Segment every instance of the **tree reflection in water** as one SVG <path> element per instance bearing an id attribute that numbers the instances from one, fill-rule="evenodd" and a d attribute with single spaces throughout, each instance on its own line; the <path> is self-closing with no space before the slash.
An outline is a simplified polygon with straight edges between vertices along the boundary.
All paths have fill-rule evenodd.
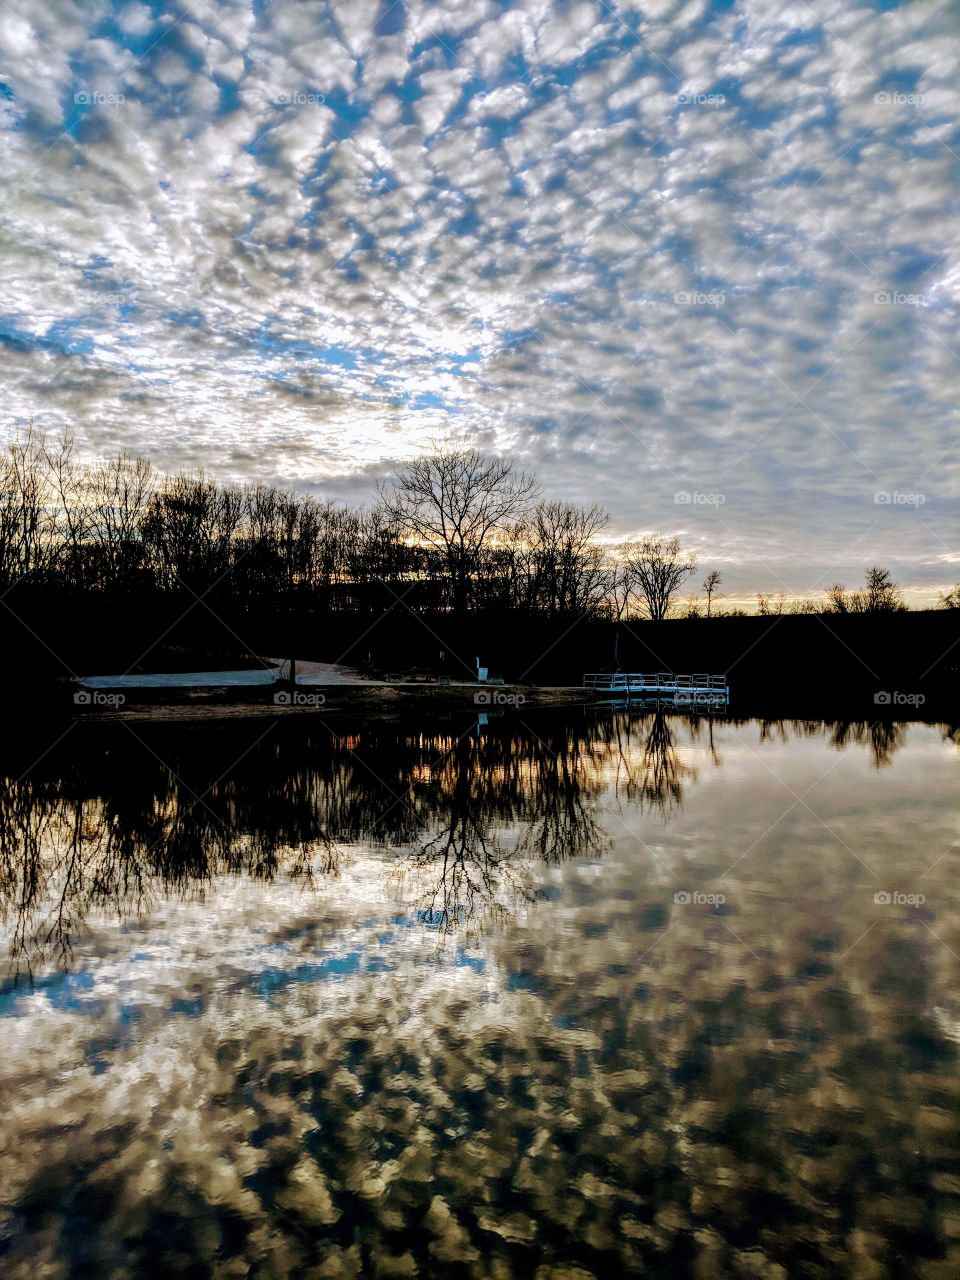
<path id="1" fill-rule="evenodd" d="M 616 749 L 615 793 L 643 810 L 658 813 L 665 819 L 682 804 L 684 783 L 696 781 L 696 770 L 684 762 L 677 748 L 669 717 L 662 709 L 658 709 L 638 724 L 621 715 L 613 721 Z M 638 734 L 641 740 L 640 751 L 636 749 L 635 741 Z M 693 720 L 692 724 L 699 730 L 701 721 Z"/>
<path id="2" fill-rule="evenodd" d="M 488 921 L 504 918 L 537 899 L 529 867 L 533 861 L 552 863 L 601 851 L 606 842 L 592 810 L 602 785 L 586 738 L 569 732 L 553 733 L 547 740 L 519 725 L 505 734 L 466 735 L 457 740 L 436 768 L 426 774 L 436 783 L 428 794 L 433 813 L 430 827 L 396 864 L 392 879 L 401 898 L 412 894 L 423 922 L 443 934 L 459 930 L 473 936 Z"/>
<path id="3" fill-rule="evenodd" d="M 343 859 L 358 845 L 396 851 L 387 875 L 392 891 L 438 933 L 474 933 L 536 900 L 531 865 L 602 854 L 606 842 L 596 810 L 611 779 L 614 799 L 670 819 L 698 774 L 677 746 L 678 728 L 717 765 L 713 719 L 670 716 L 658 710 L 583 717 L 572 725 L 542 716 L 535 728 L 511 719 L 439 729 L 373 722 L 346 734 L 293 722 L 264 732 L 258 720 L 242 728 L 86 725 L 86 742 L 70 736 L 21 778 L 13 765 L 0 799 L 0 913 L 8 931 L 12 972 L 31 974 L 52 959 L 68 965 L 73 942 L 93 912 L 121 919 L 148 911 L 165 896 L 200 899 L 214 878 L 234 874 L 269 881 L 280 875 L 308 884 L 338 876 Z M 868 744 L 877 766 L 887 765 L 903 742 L 903 726 L 844 722 L 827 727 L 836 749 Z M 760 738 L 823 735 L 823 722 L 763 722 Z"/>
<path id="4" fill-rule="evenodd" d="M 602 787 L 595 729 L 549 728 L 543 736 L 504 723 L 481 731 L 476 724 L 441 732 L 374 724 L 349 735 L 292 727 L 238 745 L 236 729 L 144 735 L 121 725 L 95 733 L 87 751 L 53 751 L 27 777 L 10 782 L 0 798 L 0 902 L 5 923 L 10 924 L 12 968 L 30 973 L 53 955 L 66 965 L 75 938 L 92 912 L 121 918 L 150 910 L 165 894 L 200 899 L 215 877 L 240 874 L 267 881 L 282 875 L 308 883 L 336 876 L 356 845 L 396 850 L 389 877 L 395 891 L 411 897 L 423 921 L 442 931 L 473 928 L 534 898 L 527 867 L 532 859 L 553 863 L 603 846 L 592 808 Z"/>
<path id="5" fill-rule="evenodd" d="M 563 723 L 550 717 L 417 727 L 382 722 L 337 735 L 313 722 L 198 731 L 95 726 L 83 742 L 69 740 L 25 776 L 11 763 L 0 805 L 0 898 L 14 937 L 14 968 L 70 958 L 70 943 L 108 911 L 128 929 L 92 931 L 72 969 L 0 991 L 0 1094 L 17 1102 L 0 1110 L 0 1262 L 5 1276 L 256 1277 L 528 1278 L 913 1276 L 941 1280 L 960 1274 L 956 961 L 960 932 L 955 870 L 954 751 L 928 726 L 903 736 L 864 724 L 729 725 L 633 711 Z M 875 904 L 877 888 L 910 888 L 914 868 L 928 908 Z M 675 892 L 719 880 L 728 896 L 723 911 Z M 518 926 L 508 920 L 539 893 L 551 899 Z M 903 757 L 879 779 L 862 762 L 887 762 L 905 744 Z M 766 761 L 757 761 L 757 733 L 771 741 Z"/>
<path id="6" fill-rule="evenodd" d="M 872 721 L 837 721 L 826 726 L 832 745 L 839 750 L 852 746 L 868 746 L 875 769 L 887 767 L 905 742 L 907 726 L 900 722 L 876 720 Z M 823 735 L 825 726 L 823 720 L 798 721 L 766 720 L 761 722 L 761 744 L 779 739 L 786 742 L 791 736 L 818 739 Z M 947 736 L 956 731 L 947 729 Z"/>

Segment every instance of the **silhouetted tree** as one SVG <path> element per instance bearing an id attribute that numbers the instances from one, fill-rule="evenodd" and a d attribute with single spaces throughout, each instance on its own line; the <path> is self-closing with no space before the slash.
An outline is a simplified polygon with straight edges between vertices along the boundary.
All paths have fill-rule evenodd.
<path id="1" fill-rule="evenodd" d="M 603 600 L 607 585 L 603 550 L 593 541 L 608 523 L 608 515 L 600 506 L 583 507 L 561 502 L 541 502 L 533 510 L 530 521 L 531 561 L 532 576 L 529 603 L 534 609 L 549 616 L 569 617 L 592 614 Z"/>
<path id="2" fill-rule="evenodd" d="M 758 611 L 759 616 L 782 615 L 784 611 L 786 598 L 784 592 L 779 592 L 775 596 L 770 593 L 758 593 L 757 597 Z"/>
<path id="3" fill-rule="evenodd" d="M 465 614 L 480 560 L 495 533 L 522 515 L 537 493 L 537 483 L 517 471 L 508 459 L 487 459 L 475 449 L 442 450 L 401 465 L 393 482 L 379 487 L 380 498 L 388 517 L 398 525 L 403 535 L 432 548 L 442 556 L 451 585 L 453 608 L 459 614 Z"/>
<path id="4" fill-rule="evenodd" d="M 858 611 L 871 613 L 900 611 L 905 607 L 899 586 L 893 581 L 889 570 L 878 566 L 872 566 L 866 570 L 865 588 L 857 594 Z"/>
<path id="5" fill-rule="evenodd" d="M 667 616 L 674 598 L 681 587 L 696 570 L 696 560 L 682 550 L 679 539 L 658 534 L 644 537 L 638 541 L 625 544 L 624 558 L 633 583 L 634 595 L 642 601 L 649 618 L 654 621 L 661 621 Z"/>
<path id="6" fill-rule="evenodd" d="M 722 574 L 717 570 L 712 570 L 703 581 L 703 590 L 706 596 L 706 616 L 709 618 L 712 612 L 712 599 L 722 581 Z"/>
<path id="7" fill-rule="evenodd" d="M 848 593 L 842 584 L 832 584 L 826 592 L 829 611 L 839 613 L 885 613 L 902 611 L 905 607 L 899 586 L 894 582 L 888 569 L 873 565 L 866 571 L 864 588 Z"/>
<path id="8" fill-rule="evenodd" d="M 51 448 L 43 434 L 31 428 L 10 443 L 0 459 L 0 584 L 7 586 L 17 582 L 42 582 L 54 568 L 57 550 L 56 512 L 52 504 L 48 472 L 51 458 L 57 459 L 66 472 L 68 467 L 72 445 L 67 437 Z"/>

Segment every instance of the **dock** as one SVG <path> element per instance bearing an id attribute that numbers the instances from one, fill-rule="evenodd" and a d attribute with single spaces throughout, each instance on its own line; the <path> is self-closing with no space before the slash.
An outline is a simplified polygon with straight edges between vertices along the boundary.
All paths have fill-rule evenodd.
<path id="1" fill-rule="evenodd" d="M 582 687 L 598 692 L 617 694 L 629 698 L 656 699 L 676 705 L 725 706 L 729 703 L 729 686 L 725 675 L 700 673 L 689 674 L 659 673 L 596 672 L 584 674 Z"/>

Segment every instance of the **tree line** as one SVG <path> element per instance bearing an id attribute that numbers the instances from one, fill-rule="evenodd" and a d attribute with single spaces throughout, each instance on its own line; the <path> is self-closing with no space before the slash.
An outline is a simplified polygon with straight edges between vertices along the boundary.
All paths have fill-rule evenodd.
<path id="1" fill-rule="evenodd" d="M 700 592 L 687 590 L 698 564 L 676 537 L 654 534 L 617 544 L 607 537 L 609 517 L 602 507 L 544 499 L 537 482 L 506 459 L 485 457 L 475 449 L 442 449 L 400 465 L 393 479 L 380 484 L 371 504 L 355 507 L 260 483 L 223 484 L 200 472 L 162 475 L 147 460 L 122 453 L 91 465 L 78 461 L 71 438 L 52 440 L 33 429 L 8 445 L 0 457 L 0 591 L 16 586 L 61 592 L 164 593 L 226 597 L 251 607 L 279 597 L 307 599 L 321 609 L 358 612 L 378 610 L 400 597 L 413 609 L 458 614 L 502 609 L 554 619 L 716 616 L 745 611 L 720 607 L 722 576 L 716 568 L 705 575 Z M 861 590 L 833 584 L 820 602 L 788 603 L 784 595 L 759 594 L 757 612 L 883 612 L 904 608 L 902 595 L 886 569 L 872 567 Z M 941 598 L 946 607 L 960 607 L 960 587 Z"/>

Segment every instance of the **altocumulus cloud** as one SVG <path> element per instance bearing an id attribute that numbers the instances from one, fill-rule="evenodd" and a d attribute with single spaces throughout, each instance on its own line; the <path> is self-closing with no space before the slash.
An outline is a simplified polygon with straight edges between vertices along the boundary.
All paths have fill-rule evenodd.
<path id="1" fill-rule="evenodd" d="M 125 3 L 8 0 L 0 27 L 0 141 L 3 157 L 0 323 L 7 435 L 22 421 L 73 428 L 89 454 L 128 446 L 166 469 L 202 465 L 224 477 L 261 476 L 351 498 L 369 495 L 370 480 L 441 434 L 510 453 L 537 470 L 548 492 L 609 506 L 617 533 L 674 529 L 724 570 L 728 587 L 800 590 L 860 574 L 867 559 L 888 561 L 916 598 L 957 577 L 958 548 L 950 515 L 959 470 L 957 169 L 960 164 L 960 10 L 938 3 L 614 0 L 237 2 Z"/>

